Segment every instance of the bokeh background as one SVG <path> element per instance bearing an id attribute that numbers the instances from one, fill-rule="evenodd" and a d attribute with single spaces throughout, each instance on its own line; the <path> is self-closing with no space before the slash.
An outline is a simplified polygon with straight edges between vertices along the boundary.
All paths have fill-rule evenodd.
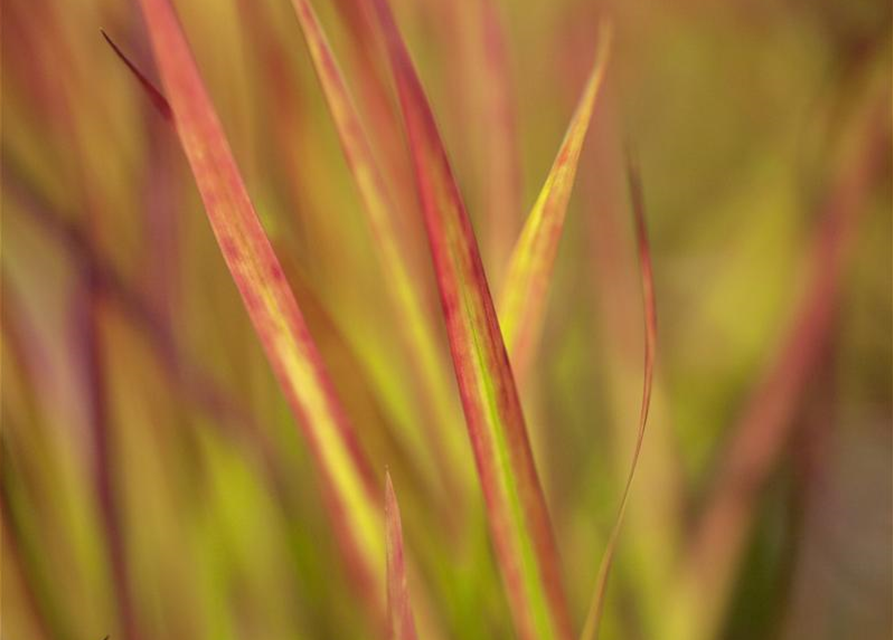
<path id="1" fill-rule="evenodd" d="M 498 289 L 510 249 L 551 164 L 592 62 L 600 18 L 612 17 L 616 44 L 583 153 L 549 300 L 544 340 L 522 397 L 556 533 L 575 621 L 582 621 L 629 464 L 642 385 L 642 299 L 624 169 L 630 151 L 639 159 L 654 266 L 659 324 L 658 362 L 651 421 L 608 596 L 603 639 L 887 639 L 893 633 L 891 443 L 893 396 L 891 329 L 891 5 L 881 0 L 616 0 L 391 0 L 440 126 L 482 249 L 491 287 Z M 3 640 L 371 638 L 332 539 L 312 464 L 220 255 L 175 134 L 99 34 L 106 30 L 151 80 L 157 78 L 138 4 L 131 0 L 5 0 L 2 13 L 2 636 Z M 378 474 L 393 473 L 410 548 L 427 560 L 409 585 L 434 584 L 422 637 L 509 638 L 514 634 L 482 518 L 473 506 L 447 531 L 434 524 L 451 500 L 429 500 L 420 488 L 435 451 L 419 458 L 410 444 L 420 426 L 398 318 L 383 300 L 384 277 L 291 5 L 287 0 L 176 0 L 178 12 L 260 215 Z M 400 201 L 399 232 L 437 323 L 439 304 L 395 102 L 379 83 L 387 74 L 352 0 L 315 1 Z M 501 31 L 495 66 L 484 64 L 483 11 L 494 11 Z"/>

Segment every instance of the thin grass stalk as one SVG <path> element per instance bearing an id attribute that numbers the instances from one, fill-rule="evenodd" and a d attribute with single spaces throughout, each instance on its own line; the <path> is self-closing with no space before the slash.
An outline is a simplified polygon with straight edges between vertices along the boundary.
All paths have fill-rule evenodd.
<path id="1" fill-rule="evenodd" d="M 409 263 L 399 242 L 395 224 L 396 205 L 390 196 L 352 96 L 313 8 L 308 0 L 292 0 L 293 5 L 339 136 L 343 150 L 359 191 L 381 265 L 385 274 L 386 288 L 397 317 L 407 330 L 402 333 L 406 350 L 411 360 L 416 397 L 426 398 L 426 405 L 421 412 L 428 452 L 416 449 L 416 455 L 429 459 L 440 469 L 441 480 L 453 500 L 461 500 L 465 491 L 467 472 L 464 462 L 465 446 L 461 439 L 459 426 L 453 419 L 453 404 L 449 396 L 452 386 L 447 377 L 430 319 L 426 315 L 418 287 L 418 280 L 412 277 Z"/>
<path id="2" fill-rule="evenodd" d="M 605 601 L 606 590 L 627 508 L 633 481 L 642 449 L 650 406 L 657 344 L 657 317 L 652 260 L 646 225 L 644 198 L 639 170 L 635 160 L 631 159 L 627 171 L 631 204 L 634 216 L 636 241 L 640 270 L 644 315 L 644 352 L 642 397 L 637 432 L 632 458 L 616 518 L 610 534 L 597 576 L 595 589 L 580 640 L 597 640 Z"/>

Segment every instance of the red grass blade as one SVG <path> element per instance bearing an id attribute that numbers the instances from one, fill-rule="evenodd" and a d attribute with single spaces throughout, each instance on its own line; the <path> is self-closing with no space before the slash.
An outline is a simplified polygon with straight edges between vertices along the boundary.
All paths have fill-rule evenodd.
<path id="1" fill-rule="evenodd" d="M 404 559 L 402 525 L 399 507 L 392 483 L 390 474 L 386 472 L 385 513 L 387 556 L 387 588 L 389 639 L 394 640 L 415 640 L 417 636 L 407 586 L 407 580 Z"/>
<path id="2" fill-rule="evenodd" d="M 567 206 L 571 195 L 581 151 L 604 76 L 611 48 L 612 30 L 610 25 L 604 24 L 599 28 L 598 48 L 589 78 L 550 171 L 512 253 L 499 305 L 499 317 L 506 346 L 510 354 L 515 375 L 523 381 L 539 336 L 546 303 L 546 295 L 563 229 Z"/>
<path id="3" fill-rule="evenodd" d="M 494 544 L 518 634 L 524 640 L 552 638 L 567 639 L 571 633 L 559 573 L 559 565 L 546 506 L 532 456 L 520 403 L 483 269 L 479 250 L 429 105 L 386 0 L 372 0 L 394 73 L 409 140 L 455 369 L 488 514 Z"/>
<path id="4" fill-rule="evenodd" d="M 291 290 L 254 209 L 218 119 L 169 0 L 142 0 L 142 7 L 156 59 L 181 142 L 194 175 L 212 227 L 227 264 L 279 382 L 309 444 L 320 473 L 335 532 L 345 554 L 359 591 L 364 594 L 371 610 L 380 613 L 384 609 L 379 577 L 383 571 L 384 546 L 380 534 L 380 499 L 368 463 L 359 448 L 354 433 L 341 406 Z"/>
<path id="5" fill-rule="evenodd" d="M 451 386 L 446 365 L 439 351 L 435 335 L 403 249 L 398 242 L 399 235 L 395 227 L 396 206 L 388 191 L 352 96 L 313 8 L 307 0 L 292 0 L 293 5 L 317 74 L 340 138 L 341 145 L 361 197 L 369 226 L 375 239 L 375 248 L 386 277 L 387 291 L 397 315 L 405 325 L 406 331 L 402 332 L 415 374 L 414 384 L 425 406 L 420 409 L 427 428 L 424 435 L 427 439 L 426 451 L 416 447 L 416 455 L 433 467 L 440 466 L 444 486 L 460 491 L 469 484 L 464 479 L 471 474 L 464 464 L 465 443 L 461 441 L 461 432 L 451 418 L 456 408 L 449 396 Z"/>
<path id="6" fill-rule="evenodd" d="M 640 176 L 637 166 L 631 161 L 628 167 L 629 188 L 634 218 L 641 276 L 645 329 L 643 390 L 637 436 L 631 463 L 616 520 L 611 532 L 599 570 L 593 597 L 580 640 L 597 640 L 599 624 L 604 604 L 605 592 L 628 502 L 631 488 L 641 451 L 649 412 L 657 338 L 657 322 L 653 280 L 653 272 L 644 211 L 644 204 Z"/>

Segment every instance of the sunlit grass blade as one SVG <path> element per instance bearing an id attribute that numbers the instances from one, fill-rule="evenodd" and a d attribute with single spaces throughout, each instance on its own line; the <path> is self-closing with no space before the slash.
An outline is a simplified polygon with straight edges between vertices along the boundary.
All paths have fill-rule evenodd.
<path id="1" fill-rule="evenodd" d="M 464 481 L 461 458 L 465 451 L 460 431 L 451 419 L 454 408 L 449 396 L 452 387 L 442 358 L 439 353 L 431 322 L 427 317 L 407 260 L 398 240 L 399 235 L 395 226 L 396 205 L 390 197 L 353 99 L 314 10 L 308 0 L 291 0 L 303 32 L 318 77 L 338 132 L 343 150 L 358 189 L 386 278 L 387 289 L 398 317 L 405 328 L 403 335 L 415 375 L 414 382 L 422 398 L 426 398 L 427 406 L 422 409 L 428 442 L 427 453 L 416 448 L 416 455 L 440 465 L 445 484 L 454 486 Z"/>
<path id="2" fill-rule="evenodd" d="M 512 253 L 500 298 L 499 317 L 506 346 L 510 354 L 514 372 L 518 379 L 523 381 L 539 337 L 542 319 L 545 311 L 546 297 L 564 224 L 565 217 L 576 174 L 581 151 L 608 63 L 612 39 L 612 26 L 604 22 L 598 32 L 598 48 L 589 78 L 553 164 Z"/>
<path id="3" fill-rule="evenodd" d="M 217 241 L 275 374 L 300 425 L 317 464 L 334 529 L 358 588 L 373 611 L 384 611 L 380 577 L 383 573 L 384 544 L 380 532 L 380 500 L 373 476 L 339 401 L 284 274 L 254 209 L 217 116 L 169 0 L 142 0 L 142 7 L 165 92 L 170 103 L 180 140 L 190 165 Z"/>
<path id="4" fill-rule="evenodd" d="M 633 454 L 616 519 L 609 538 L 597 576 L 595 589 L 580 640 L 597 640 L 599 624 L 604 605 L 605 593 L 629 499 L 632 484 L 642 448 L 650 405 L 657 340 L 657 322 L 652 263 L 645 217 L 644 202 L 639 169 L 631 159 L 627 170 L 632 211 L 634 215 L 636 240 L 640 270 L 644 313 L 644 362 L 643 387 L 638 428 Z"/>
<path id="5" fill-rule="evenodd" d="M 417 636 L 408 592 L 401 519 L 399 507 L 392 483 L 390 474 L 386 472 L 385 505 L 385 517 L 387 556 L 387 591 L 389 639 L 394 640 L 415 640 Z"/>
<path id="6" fill-rule="evenodd" d="M 569 638 L 571 634 L 559 572 L 559 563 L 545 501 L 536 471 L 520 404 L 475 237 L 426 97 L 386 0 L 374 0 L 373 4 L 391 62 L 408 136 L 457 379 L 484 497 L 495 550 L 518 634 L 523 640 Z"/>

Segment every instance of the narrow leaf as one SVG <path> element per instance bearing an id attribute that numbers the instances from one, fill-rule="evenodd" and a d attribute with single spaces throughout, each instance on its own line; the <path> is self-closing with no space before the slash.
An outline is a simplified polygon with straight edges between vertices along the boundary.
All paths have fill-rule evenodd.
<path id="1" fill-rule="evenodd" d="M 597 577 L 595 590 L 582 634 L 581 640 L 596 640 L 604 604 L 605 592 L 629 498 L 632 484 L 642 448 L 650 404 L 657 339 L 657 324 L 652 265 L 644 211 L 644 202 L 639 171 L 632 159 L 628 166 L 628 181 L 634 219 L 640 269 L 644 314 L 644 368 L 642 397 L 637 435 L 631 463 L 615 523 L 610 534 Z"/>
<path id="2" fill-rule="evenodd" d="M 417 636 L 407 585 L 406 569 L 404 559 L 402 526 L 400 512 L 390 475 L 386 472 L 385 513 L 387 556 L 387 590 L 389 639 L 394 640 L 415 640 Z"/>
<path id="3" fill-rule="evenodd" d="M 517 109 L 507 42 L 500 8 L 495 0 L 478 0 L 475 10 L 460 8 L 479 20 L 478 30 L 480 34 L 476 44 L 479 48 L 478 81 L 484 93 L 481 108 L 483 115 L 483 139 L 486 175 L 485 196 L 488 226 L 486 240 L 491 260 L 488 271 L 492 281 L 503 282 L 506 267 L 509 263 L 514 239 L 521 223 L 519 147 L 517 136 Z"/>
<path id="4" fill-rule="evenodd" d="M 334 393 L 333 387 L 298 306 L 247 193 L 231 151 L 176 16 L 168 0 L 140 0 L 165 91 L 169 99 L 180 140 L 191 167 L 210 222 L 225 259 L 276 376 L 299 423 L 316 462 L 336 534 L 353 573 L 358 590 L 366 596 L 370 610 L 384 611 L 383 594 L 379 588 L 384 547 L 380 534 L 380 500 L 369 465 L 359 449 L 352 427 Z"/>
<path id="5" fill-rule="evenodd" d="M 559 563 L 545 502 L 539 482 L 516 389 L 476 241 L 426 97 L 386 1 L 372 0 L 393 70 L 409 141 L 457 379 L 484 497 L 494 545 L 518 634 L 524 640 L 570 637 L 571 632 L 559 575 Z"/>
<path id="6" fill-rule="evenodd" d="M 387 291 L 394 307 L 406 330 L 402 332 L 415 374 L 414 381 L 420 396 L 427 399 L 427 412 L 423 408 L 428 441 L 427 454 L 417 453 L 433 459 L 435 465 L 441 465 L 441 472 L 447 485 L 464 480 L 461 470 L 465 446 L 461 439 L 461 432 L 450 418 L 454 413 L 454 407 L 448 394 L 452 386 L 447 378 L 447 370 L 439 351 L 431 323 L 425 314 L 423 302 L 411 275 L 409 263 L 397 240 L 399 236 L 395 226 L 395 205 L 389 194 L 351 94 L 313 8 L 308 0 L 292 0 L 293 5 L 339 136 L 344 153 L 358 189 L 386 278 Z"/>
<path id="7" fill-rule="evenodd" d="M 589 78 L 553 164 L 513 251 L 500 299 L 499 316 L 503 334 L 516 376 L 523 381 L 533 352 L 539 339 L 548 286 L 550 281 L 564 224 L 567 207 L 573 187 L 581 151 L 604 76 L 610 53 L 612 38 L 612 27 L 605 22 L 599 29 L 598 48 Z"/>
<path id="8" fill-rule="evenodd" d="M 169 103 L 162 93 L 122 51 L 106 32 L 102 29 L 100 29 L 101 34 L 107 43 L 112 49 L 117 56 L 127 67 L 137 80 L 153 105 L 159 112 L 165 120 L 172 121 L 173 117 Z"/>

